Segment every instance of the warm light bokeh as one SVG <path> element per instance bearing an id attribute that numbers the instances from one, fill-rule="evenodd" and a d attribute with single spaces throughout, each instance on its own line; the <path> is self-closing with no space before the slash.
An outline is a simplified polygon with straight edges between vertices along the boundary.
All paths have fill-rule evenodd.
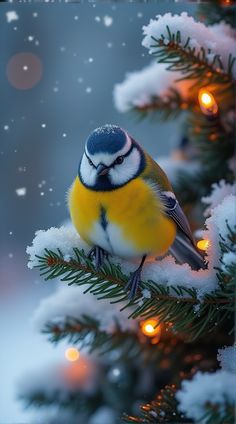
<path id="1" fill-rule="evenodd" d="M 149 319 L 142 322 L 141 325 L 141 330 L 143 334 L 149 337 L 153 337 L 159 335 L 160 335 L 161 329 L 161 327 L 158 320 L 153 318 L 154 319 Z"/>
<path id="2" fill-rule="evenodd" d="M 199 102 L 202 112 L 206 115 L 216 115 L 218 111 L 218 106 L 214 98 L 214 97 L 208 90 L 204 89 L 200 89 L 198 97 Z"/>
<path id="3" fill-rule="evenodd" d="M 68 361 L 73 362 L 78 360 L 80 355 L 79 351 L 75 348 L 73 347 L 69 347 L 71 348 L 67 348 L 65 352 L 65 356 Z"/>
<path id="4" fill-rule="evenodd" d="M 197 245 L 198 249 L 206 251 L 210 244 L 209 240 L 207 240 L 201 239 L 203 240 L 199 240 L 197 243 Z"/>

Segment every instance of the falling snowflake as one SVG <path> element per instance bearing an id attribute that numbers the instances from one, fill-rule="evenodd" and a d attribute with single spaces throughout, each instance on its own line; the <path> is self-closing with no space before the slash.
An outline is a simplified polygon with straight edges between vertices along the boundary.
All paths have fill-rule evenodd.
<path id="1" fill-rule="evenodd" d="M 30 35 L 28 37 L 28 41 L 32 42 L 34 40 L 34 36 Z"/>
<path id="2" fill-rule="evenodd" d="M 92 63 L 94 60 L 91 56 L 88 60 L 89 63 Z"/>
<path id="3" fill-rule="evenodd" d="M 18 13 L 17 15 L 16 11 L 8 11 L 6 14 L 7 22 L 10 23 L 13 21 L 18 20 L 19 18 Z"/>
<path id="4" fill-rule="evenodd" d="M 103 20 L 104 24 L 106 27 L 110 27 L 113 23 L 113 18 L 111 16 L 105 15 L 107 16 L 104 16 Z"/>
<path id="5" fill-rule="evenodd" d="M 91 93 L 92 92 L 92 88 L 91 87 L 87 87 L 86 89 L 86 93 Z"/>
<path id="6" fill-rule="evenodd" d="M 80 18 L 77 16 L 78 15 L 74 16 L 74 20 L 78 20 Z"/>
<path id="7" fill-rule="evenodd" d="M 27 191 L 26 187 L 19 187 L 21 188 L 17 188 L 16 191 L 15 189 L 17 196 L 22 197 L 26 195 Z"/>
<path id="8" fill-rule="evenodd" d="M 100 22 L 101 20 L 102 19 L 98 16 L 96 16 L 95 19 L 96 22 Z"/>
<path id="9" fill-rule="evenodd" d="M 3 127 L 5 131 L 8 131 L 9 130 L 9 126 L 8 125 L 4 125 L 4 127 Z"/>
<path id="10" fill-rule="evenodd" d="M 46 124 L 44 123 L 42 123 L 41 126 L 42 128 L 46 128 Z"/>

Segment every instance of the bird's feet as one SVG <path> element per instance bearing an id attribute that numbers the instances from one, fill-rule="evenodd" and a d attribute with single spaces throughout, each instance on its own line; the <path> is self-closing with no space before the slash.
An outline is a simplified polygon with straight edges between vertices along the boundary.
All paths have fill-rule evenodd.
<path id="1" fill-rule="evenodd" d="M 128 282 L 125 287 L 125 290 L 130 290 L 128 296 L 129 299 L 132 300 L 134 299 L 137 292 L 138 286 L 141 280 L 141 274 L 143 265 L 146 258 L 146 256 L 143 256 L 142 260 L 138 268 L 131 274 Z"/>
<path id="2" fill-rule="evenodd" d="M 103 249 L 98 246 L 94 246 L 90 251 L 88 255 L 88 258 L 91 259 L 95 258 L 95 263 L 96 269 L 100 269 L 101 268 L 103 264 L 105 259 L 107 259 L 108 255 L 108 253 Z"/>

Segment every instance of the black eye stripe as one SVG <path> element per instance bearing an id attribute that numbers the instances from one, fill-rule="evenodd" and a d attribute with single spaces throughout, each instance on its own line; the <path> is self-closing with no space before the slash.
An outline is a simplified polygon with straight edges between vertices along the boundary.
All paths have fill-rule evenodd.
<path id="1" fill-rule="evenodd" d="M 123 158 L 122 163 L 125 158 L 126 157 L 130 154 L 134 147 L 133 143 L 130 148 L 127 152 L 122 155 L 121 155 L 117 157 L 121 157 Z M 96 167 L 93 163 L 89 156 L 87 155 L 86 151 L 84 152 L 87 159 L 90 165 L 94 167 L 95 169 Z M 111 167 L 119 163 L 116 163 L 116 160 L 119 158 L 115 158 L 117 159 L 112 163 Z"/>

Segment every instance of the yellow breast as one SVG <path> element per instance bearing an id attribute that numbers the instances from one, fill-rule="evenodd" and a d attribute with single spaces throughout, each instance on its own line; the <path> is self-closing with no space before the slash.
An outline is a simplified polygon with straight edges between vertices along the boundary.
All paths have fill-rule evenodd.
<path id="1" fill-rule="evenodd" d="M 135 257 L 147 254 L 163 255 L 167 251 L 174 240 L 176 233 L 176 227 L 174 222 L 163 214 L 162 207 L 158 198 L 147 183 L 140 178 L 136 178 L 124 186 L 112 191 L 102 192 L 93 191 L 85 187 L 77 177 L 72 186 L 69 195 L 69 206 L 72 221 L 80 235 L 88 244 L 96 244 L 112 253 L 122 257 Z"/>

